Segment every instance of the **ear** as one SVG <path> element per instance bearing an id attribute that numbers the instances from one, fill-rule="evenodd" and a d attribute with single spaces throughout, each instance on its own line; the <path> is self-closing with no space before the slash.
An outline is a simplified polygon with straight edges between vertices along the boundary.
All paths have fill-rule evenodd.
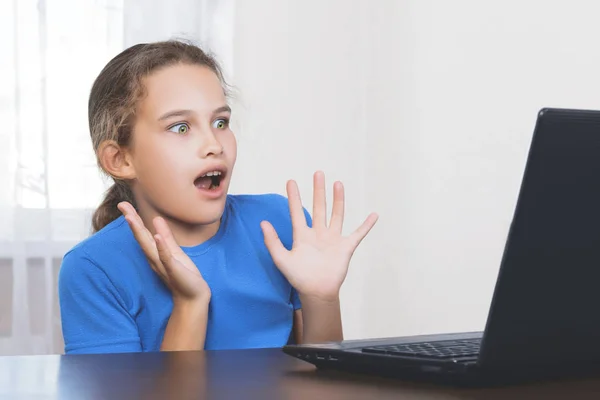
<path id="1" fill-rule="evenodd" d="M 106 172 L 114 178 L 122 180 L 130 180 L 135 179 L 136 176 L 134 167 L 132 163 L 130 154 L 127 149 L 120 146 L 113 140 L 108 140 L 101 143 L 98 149 L 98 155 L 101 166 Z"/>

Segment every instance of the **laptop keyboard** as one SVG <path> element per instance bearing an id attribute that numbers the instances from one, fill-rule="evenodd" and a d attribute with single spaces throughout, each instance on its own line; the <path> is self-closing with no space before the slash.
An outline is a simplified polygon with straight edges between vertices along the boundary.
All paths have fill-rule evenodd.
<path id="1" fill-rule="evenodd" d="M 376 346 L 363 348 L 361 352 L 370 353 L 392 355 L 433 358 L 440 359 L 448 359 L 468 357 L 476 357 L 479 353 L 481 339 L 465 339 L 442 341 L 425 342 L 405 344 Z"/>

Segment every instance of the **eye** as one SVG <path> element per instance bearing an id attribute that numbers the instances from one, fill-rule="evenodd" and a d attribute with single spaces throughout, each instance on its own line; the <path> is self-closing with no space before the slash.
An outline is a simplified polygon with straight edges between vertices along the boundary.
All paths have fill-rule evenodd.
<path id="1" fill-rule="evenodd" d="M 222 118 L 215 120 L 213 123 L 213 128 L 217 129 L 222 130 L 227 128 L 229 124 L 229 120 L 228 120 L 224 118 Z"/>
<path id="2" fill-rule="evenodd" d="M 170 127 L 168 130 L 175 133 L 182 134 L 182 135 L 187 133 L 189 130 L 189 125 L 185 123 L 180 123 Z"/>

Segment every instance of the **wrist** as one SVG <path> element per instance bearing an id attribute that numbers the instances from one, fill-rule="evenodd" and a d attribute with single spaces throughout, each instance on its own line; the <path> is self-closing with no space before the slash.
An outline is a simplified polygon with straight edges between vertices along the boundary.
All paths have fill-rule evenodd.
<path id="1" fill-rule="evenodd" d="M 173 311 L 177 310 L 179 312 L 186 314 L 196 314 L 205 312 L 208 308 L 210 301 L 210 295 L 206 296 L 203 296 L 193 299 L 173 297 Z"/>
<path id="2" fill-rule="evenodd" d="M 201 350 L 204 349 L 208 316 L 209 302 L 204 299 L 192 300 L 174 297 L 173 302 L 173 307 L 164 335 L 161 345 L 161 351 Z"/>
<path id="3" fill-rule="evenodd" d="M 329 307 L 334 306 L 339 306 L 340 302 L 339 293 L 304 293 L 300 292 L 299 294 L 300 300 L 303 305 L 303 307 L 308 304 L 315 305 L 320 305 Z"/>
<path id="4" fill-rule="evenodd" d="M 302 340 L 303 343 L 310 343 L 335 342 L 343 340 L 343 330 L 341 318 L 341 308 L 339 296 L 333 295 L 324 296 L 321 294 L 303 294 L 299 293 L 302 306 L 302 321 L 303 325 Z"/>

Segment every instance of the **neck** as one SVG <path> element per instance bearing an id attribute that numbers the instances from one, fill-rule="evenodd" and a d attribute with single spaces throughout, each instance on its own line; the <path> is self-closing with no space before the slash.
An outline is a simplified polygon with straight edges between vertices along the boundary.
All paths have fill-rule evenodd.
<path id="1" fill-rule="evenodd" d="M 220 224 L 220 219 L 214 222 L 206 224 L 192 224 L 173 218 L 150 207 L 139 207 L 138 212 L 147 229 L 154 235 L 156 232 L 153 222 L 154 218 L 161 216 L 166 221 L 178 245 L 185 247 L 191 247 L 199 245 L 205 242 L 214 236 L 218 231 Z"/>

